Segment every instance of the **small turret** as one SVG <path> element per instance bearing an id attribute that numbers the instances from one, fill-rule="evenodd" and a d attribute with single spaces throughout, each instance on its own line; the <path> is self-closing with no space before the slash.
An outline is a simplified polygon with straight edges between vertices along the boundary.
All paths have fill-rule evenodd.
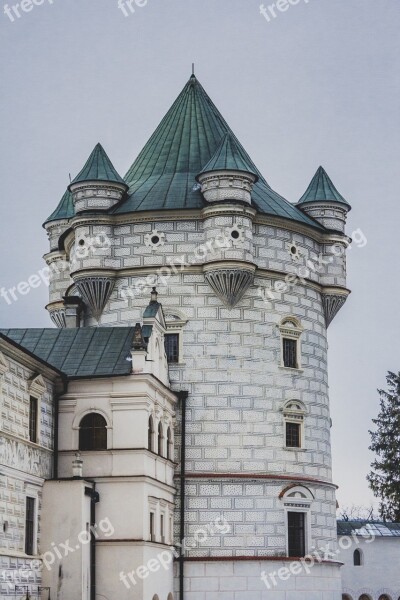
<path id="1" fill-rule="evenodd" d="M 204 197 L 207 202 L 212 203 L 224 201 L 239 201 L 251 204 L 251 194 L 254 184 L 259 180 L 256 170 L 231 133 L 227 133 L 222 139 L 215 153 L 211 159 L 196 178 L 201 185 L 201 190 Z"/>
<path id="2" fill-rule="evenodd" d="M 337 190 L 325 170 L 320 166 L 306 191 L 297 204 L 302 211 L 322 224 L 328 229 L 338 231 L 344 233 L 346 224 L 347 214 L 351 209 L 351 206 Z"/>
<path id="3" fill-rule="evenodd" d="M 208 252 L 203 267 L 204 277 L 214 292 L 229 309 L 233 308 L 242 298 L 254 280 L 255 267 L 253 255 L 253 221 L 256 211 L 251 205 L 251 194 L 258 177 L 254 166 L 232 134 L 228 132 L 222 139 L 214 155 L 196 178 L 201 185 L 202 194 L 208 205 L 203 209 L 204 227 L 206 246 L 213 250 Z"/>
<path id="4" fill-rule="evenodd" d="M 80 173 L 75 178 L 69 186 L 69 190 L 72 194 L 74 207 L 76 214 L 86 211 L 108 211 L 121 200 L 128 189 L 127 185 L 115 169 L 101 144 L 97 144 Z"/>

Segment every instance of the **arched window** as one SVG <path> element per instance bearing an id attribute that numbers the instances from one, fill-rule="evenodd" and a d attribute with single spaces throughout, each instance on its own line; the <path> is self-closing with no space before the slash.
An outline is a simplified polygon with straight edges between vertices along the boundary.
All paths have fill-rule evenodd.
<path id="1" fill-rule="evenodd" d="M 173 460 L 173 449 L 172 434 L 171 427 L 168 427 L 167 432 L 167 456 L 168 460 Z"/>
<path id="2" fill-rule="evenodd" d="M 361 566 L 362 564 L 362 554 L 360 550 L 358 549 L 356 549 L 353 554 L 353 560 L 354 566 Z"/>
<path id="3" fill-rule="evenodd" d="M 83 417 L 80 423 L 79 432 L 79 449 L 84 451 L 105 450 L 107 449 L 107 423 L 103 416 L 97 413 L 90 413 Z"/>
<path id="4" fill-rule="evenodd" d="M 342 596 L 342 600 L 352 600 L 351 596 L 347 594 L 343 594 Z"/>
<path id="5" fill-rule="evenodd" d="M 173 594 L 171 593 L 169 593 L 168 596 L 167 600 L 174 600 Z"/>
<path id="6" fill-rule="evenodd" d="M 391 600 L 391 599 L 387 594 L 384 594 L 380 595 L 378 600 Z"/>
<path id="7" fill-rule="evenodd" d="M 148 424 L 148 449 L 151 451 L 155 450 L 154 449 L 154 427 L 153 418 L 150 416 Z"/>
<path id="8" fill-rule="evenodd" d="M 161 456 L 163 456 L 164 452 L 164 447 L 163 449 L 164 441 L 164 436 L 162 423 L 160 422 L 158 426 L 158 454 Z"/>
<path id="9" fill-rule="evenodd" d="M 152 600 L 159 600 L 159 596 L 156 594 L 154 595 Z"/>
<path id="10" fill-rule="evenodd" d="M 370 596 L 366 594 L 362 594 L 359 599 L 360 600 L 372 600 Z"/>

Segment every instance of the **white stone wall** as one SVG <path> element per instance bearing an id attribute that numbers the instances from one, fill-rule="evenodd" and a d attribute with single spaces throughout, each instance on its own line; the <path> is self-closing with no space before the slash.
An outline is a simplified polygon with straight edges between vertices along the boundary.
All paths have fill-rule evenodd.
<path id="1" fill-rule="evenodd" d="M 358 600 L 362 594 L 366 594 L 372 600 L 378 600 L 381 595 L 386 594 L 392 600 L 397 600 L 400 596 L 400 576 L 398 566 L 400 562 L 400 537 L 377 537 L 373 540 L 370 536 L 363 537 L 355 535 L 351 538 L 339 538 L 339 546 L 340 552 L 338 559 L 344 563 L 342 570 L 343 592 L 349 595 L 352 600 Z M 360 549 L 362 554 L 362 566 L 354 566 L 353 554 L 356 548 Z"/>
<path id="2" fill-rule="evenodd" d="M 185 600 L 331 600 L 341 600 L 341 581 L 339 565 L 317 564 L 311 568 L 308 573 L 304 568 L 298 575 L 285 574 L 286 579 L 279 578 L 278 573 L 281 569 L 289 570 L 291 563 L 284 561 L 261 561 L 247 561 L 189 562 L 185 564 L 185 572 L 187 576 L 187 585 L 185 593 Z M 263 572 L 268 575 L 275 574 L 276 585 L 268 578 L 270 588 L 260 579 Z"/>

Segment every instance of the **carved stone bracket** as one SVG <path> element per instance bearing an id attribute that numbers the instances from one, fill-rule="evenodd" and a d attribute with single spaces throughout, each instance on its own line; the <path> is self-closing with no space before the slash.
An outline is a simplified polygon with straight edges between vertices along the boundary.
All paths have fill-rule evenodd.
<path id="1" fill-rule="evenodd" d="M 207 265 L 205 268 L 205 279 L 216 294 L 228 308 L 233 308 L 243 297 L 248 288 L 253 284 L 255 269 L 250 265 L 247 267 L 236 266 L 224 267 L 222 264 L 220 267 Z"/>
<path id="2" fill-rule="evenodd" d="M 85 276 L 75 282 L 78 290 L 84 301 L 90 308 L 95 319 L 98 321 L 109 299 L 114 288 L 115 281 L 114 277 L 106 276 Z"/>
<path id="3" fill-rule="evenodd" d="M 342 307 L 346 301 L 348 294 L 328 293 L 323 293 L 322 297 L 325 318 L 327 328 Z"/>

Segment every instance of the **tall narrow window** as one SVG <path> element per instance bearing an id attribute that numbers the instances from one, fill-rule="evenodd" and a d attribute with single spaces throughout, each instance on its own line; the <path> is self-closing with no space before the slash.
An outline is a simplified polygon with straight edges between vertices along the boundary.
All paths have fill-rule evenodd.
<path id="1" fill-rule="evenodd" d="M 298 364 L 297 357 L 297 340 L 290 339 L 286 338 L 283 338 L 283 362 L 285 367 L 290 368 L 297 368 Z"/>
<path id="2" fill-rule="evenodd" d="M 34 397 L 30 397 L 29 420 L 29 440 L 34 443 L 38 443 L 38 437 L 37 433 L 38 427 L 38 399 Z"/>
<path id="3" fill-rule="evenodd" d="M 279 325 L 279 327 L 281 338 L 281 366 L 286 368 L 301 369 L 301 335 L 303 331 L 303 328 L 300 322 L 296 317 L 288 316 L 283 319 Z"/>
<path id="4" fill-rule="evenodd" d="M 169 363 L 179 363 L 179 334 L 165 334 L 165 348 L 167 359 Z"/>
<path id="5" fill-rule="evenodd" d="M 305 514 L 300 512 L 288 512 L 288 551 L 290 557 L 303 557 L 305 554 Z"/>
<path id="6" fill-rule="evenodd" d="M 80 423 L 79 434 L 79 449 L 84 451 L 107 450 L 107 424 L 103 416 L 97 413 L 91 413 L 82 418 Z"/>
<path id="7" fill-rule="evenodd" d="M 168 460 L 173 460 L 173 447 L 172 436 L 171 427 L 168 427 L 167 434 L 167 456 Z"/>
<path id="8" fill-rule="evenodd" d="M 150 417 L 148 423 L 148 449 L 151 451 L 155 450 L 154 449 L 153 443 L 154 437 L 154 428 L 153 419 L 154 418 Z"/>
<path id="9" fill-rule="evenodd" d="M 165 543 L 165 539 L 164 524 L 164 516 L 162 513 L 160 516 L 160 528 L 161 542 L 164 543 Z"/>
<path id="10" fill-rule="evenodd" d="M 354 566 L 361 566 L 362 564 L 362 558 L 361 551 L 358 549 L 356 549 L 353 554 L 353 560 Z"/>
<path id="11" fill-rule="evenodd" d="M 304 448 L 305 446 L 304 442 L 305 436 L 305 416 L 307 412 L 305 405 L 299 400 L 288 400 L 283 407 L 284 426 L 285 444 L 286 448 Z"/>
<path id="12" fill-rule="evenodd" d="M 163 456 L 164 454 L 164 448 L 163 450 L 164 440 L 163 427 L 161 421 L 158 426 L 158 452 L 159 456 Z"/>
<path id="13" fill-rule="evenodd" d="M 27 496 L 26 501 L 25 528 L 25 553 L 31 556 L 34 554 L 34 550 L 35 518 L 35 499 Z"/>
<path id="14" fill-rule="evenodd" d="M 286 447 L 291 448 L 301 448 L 301 425 L 297 423 L 286 422 Z"/>
<path id="15" fill-rule="evenodd" d="M 153 541 L 155 540 L 155 535 L 154 520 L 155 516 L 153 512 L 150 512 L 150 540 Z"/>

